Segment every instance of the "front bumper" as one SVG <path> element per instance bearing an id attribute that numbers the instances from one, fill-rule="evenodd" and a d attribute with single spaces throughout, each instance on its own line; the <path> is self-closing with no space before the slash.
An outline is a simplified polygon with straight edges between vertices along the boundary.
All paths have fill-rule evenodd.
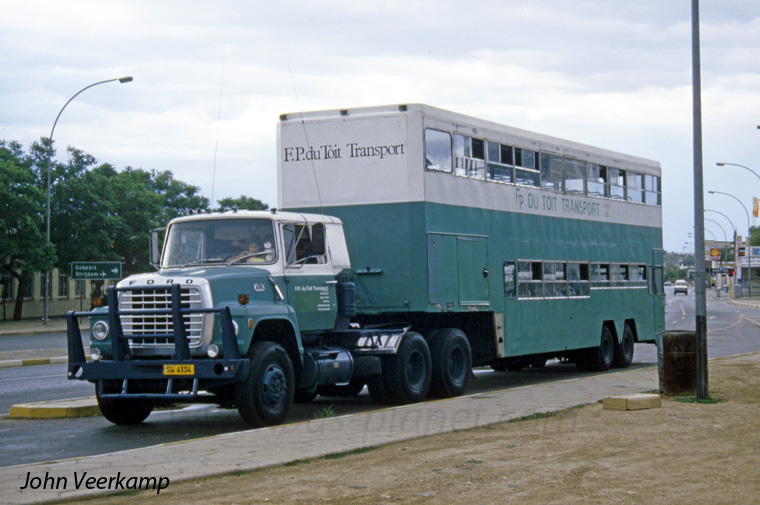
<path id="1" fill-rule="evenodd" d="M 229 307 L 207 309 L 182 309 L 180 301 L 180 287 L 176 283 L 172 288 L 173 301 L 171 310 L 119 310 L 115 288 L 109 288 L 109 325 L 111 329 L 111 358 L 87 363 L 78 322 L 78 317 L 90 317 L 91 312 L 67 312 L 68 366 L 68 378 L 74 380 L 86 380 L 98 384 L 98 395 L 104 398 L 124 398 L 166 400 L 200 401 L 204 399 L 200 392 L 243 381 L 248 375 L 250 361 L 240 356 Z M 167 313 L 171 313 L 174 324 L 172 335 L 162 335 L 174 341 L 174 355 L 165 359 L 141 359 L 131 354 L 128 343 L 130 339 L 141 338 L 134 335 L 125 336 L 121 330 L 120 316 L 124 314 Z M 223 348 L 225 357 L 220 359 L 192 359 L 184 326 L 182 315 L 191 312 L 217 313 L 220 318 Z"/>

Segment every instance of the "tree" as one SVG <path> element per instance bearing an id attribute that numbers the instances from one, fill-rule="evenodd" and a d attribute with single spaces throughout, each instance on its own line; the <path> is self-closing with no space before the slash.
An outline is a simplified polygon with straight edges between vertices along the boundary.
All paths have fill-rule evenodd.
<path id="1" fill-rule="evenodd" d="M 129 275 L 150 270 L 149 246 L 150 230 L 167 224 L 170 220 L 191 210 L 209 211 L 209 200 L 200 195 L 200 189 L 176 179 L 171 171 L 146 170 L 128 167 L 120 172 L 108 163 L 101 164 L 92 156 L 70 146 L 67 150 L 68 160 L 64 163 L 52 161 L 55 154 L 54 144 L 48 137 L 32 144 L 29 155 L 25 155 L 19 143 L 0 141 L 0 250 L 3 275 L 10 275 L 19 280 L 15 318 L 20 318 L 24 289 L 23 278 L 35 272 L 48 270 L 55 266 L 66 272 L 74 261 L 119 261 L 123 263 L 123 275 Z M 267 209 L 268 205 L 255 198 L 242 196 L 235 199 L 224 199 L 219 202 L 222 208 Z M 50 164 L 51 218 L 51 250 L 45 250 L 45 226 L 47 177 L 49 160 Z"/>
<path id="2" fill-rule="evenodd" d="M 218 211 L 223 212 L 229 210 L 266 210 L 270 207 L 265 203 L 258 199 L 253 198 L 241 195 L 239 198 L 225 198 L 218 201 L 219 207 Z"/>
<path id="3" fill-rule="evenodd" d="M 17 280 L 18 287 L 13 319 L 20 320 L 22 316 L 23 302 L 25 295 L 26 278 L 36 272 L 51 270 L 55 256 L 53 248 L 47 249 L 45 232 L 46 194 L 38 185 L 31 167 L 33 160 L 24 154 L 19 143 L 0 141 L 0 258 L 3 276 L 11 276 Z"/>

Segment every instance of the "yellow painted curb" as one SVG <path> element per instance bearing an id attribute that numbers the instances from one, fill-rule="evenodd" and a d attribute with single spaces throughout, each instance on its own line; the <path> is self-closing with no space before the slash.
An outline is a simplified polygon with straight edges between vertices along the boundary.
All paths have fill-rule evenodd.
<path id="1" fill-rule="evenodd" d="M 46 419 L 97 416 L 101 414 L 95 398 L 81 399 L 21 404 L 11 406 L 8 417 L 16 419 Z"/>
<path id="2" fill-rule="evenodd" d="M 29 359 L 22 359 L 21 361 L 23 366 L 45 365 L 50 364 L 50 358 L 31 358 Z"/>

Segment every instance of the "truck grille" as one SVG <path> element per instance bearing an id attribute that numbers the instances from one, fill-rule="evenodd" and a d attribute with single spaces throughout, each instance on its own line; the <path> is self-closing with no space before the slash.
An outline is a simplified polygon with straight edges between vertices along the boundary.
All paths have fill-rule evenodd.
<path id="1" fill-rule="evenodd" d="M 169 289 L 153 290 L 130 289 L 122 292 L 119 304 L 122 310 L 154 310 L 171 309 L 171 294 Z M 124 315 L 121 319 L 123 331 L 125 337 L 141 335 L 162 334 L 171 334 L 173 330 L 173 322 L 170 314 L 150 315 Z M 188 340 L 188 344 L 191 348 L 200 346 L 201 342 L 205 316 L 201 314 L 189 314 L 183 316 Z M 194 286 L 186 287 L 181 288 L 181 308 L 203 308 L 203 299 L 200 289 Z M 137 341 L 130 340 L 129 344 L 132 349 L 145 348 L 168 347 L 174 346 L 171 338 L 153 338 L 151 339 L 141 339 Z"/>

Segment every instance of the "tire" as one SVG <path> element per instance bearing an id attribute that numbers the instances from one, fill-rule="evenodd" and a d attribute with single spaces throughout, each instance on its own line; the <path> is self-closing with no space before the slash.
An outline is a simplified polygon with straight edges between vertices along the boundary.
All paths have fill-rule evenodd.
<path id="1" fill-rule="evenodd" d="M 249 375 L 246 380 L 236 385 L 235 392 L 236 404 L 241 418 L 249 425 L 253 427 L 273 426 L 282 423 L 285 419 L 293 402 L 295 391 L 295 377 L 292 362 L 286 350 L 279 344 L 272 342 L 258 342 L 249 349 L 250 368 Z"/>
<path id="2" fill-rule="evenodd" d="M 634 353 L 634 337 L 633 332 L 630 326 L 626 323 L 621 341 L 621 342 L 615 345 L 615 352 L 613 365 L 618 368 L 626 368 L 630 366 L 632 362 Z"/>
<path id="3" fill-rule="evenodd" d="M 607 325 L 603 325 L 601 335 L 600 346 L 585 350 L 576 362 L 577 368 L 582 371 L 605 371 L 611 368 L 614 360 L 615 348 L 614 339 L 611 331 Z"/>
<path id="4" fill-rule="evenodd" d="M 426 341 L 419 333 L 409 332 L 403 340 L 396 354 L 387 358 L 384 362 L 382 379 L 384 384 L 384 391 L 380 391 L 379 385 L 375 385 L 376 393 L 381 397 L 386 396 L 384 403 L 388 403 L 400 405 L 422 401 L 426 396 L 430 386 L 432 365 L 430 351 Z"/>
<path id="5" fill-rule="evenodd" d="M 472 361 L 470 344 L 464 333 L 457 329 L 449 328 L 434 332 L 430 337 L 430 349 L 432 368 L 431 372 L 430 395 L 440 398 L 447 398 L 462 395 L 466 390 L 472 375 Z"/>
<path id="6" fill-rule="evenodd" d="M 118 425 L 134 425 L 142 423 L 150 414 L 154 407 L 154 403 L 148 400 L 127 399 L 115 398 L 101 398 L 96 384 L 96 395 L 98 405 L 103 416 L 112 423 Z"/>

